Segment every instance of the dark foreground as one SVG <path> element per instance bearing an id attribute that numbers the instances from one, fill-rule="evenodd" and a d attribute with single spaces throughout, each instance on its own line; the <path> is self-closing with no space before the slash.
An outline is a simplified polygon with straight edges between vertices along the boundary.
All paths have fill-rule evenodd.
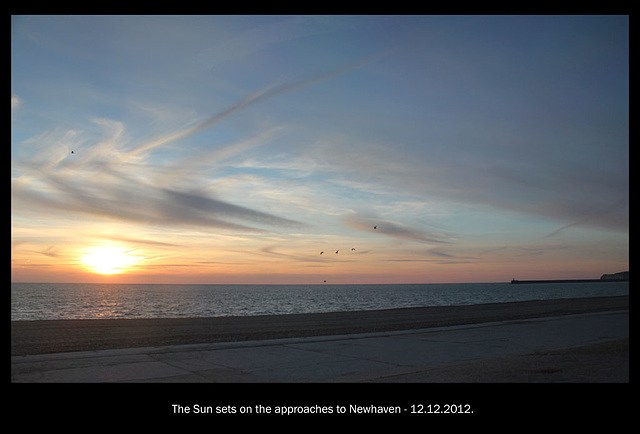
<path id="1" fill-rule="evenodd" d="M 386 379 L 378 382 L 428 383 L 629 383 L 629 338 L 587 345 L 520 355 L 516 355 L 487 359 L 443 365 L 413 374 Z"/>
<path id="2" fill-rule="evenodd" d="M 11 321 L 11 356 L 108 349 L 256 340 L 295 337 L 318 336 L 405 330 L 563 315 L 625 309 L 629 308 L 629 296 L 590 298 L 546 300 L 461 306 L 441 306 L 382 310 L 262 316 L 198 318 L 152 319 L 61 320 L 41 321 Z"/>

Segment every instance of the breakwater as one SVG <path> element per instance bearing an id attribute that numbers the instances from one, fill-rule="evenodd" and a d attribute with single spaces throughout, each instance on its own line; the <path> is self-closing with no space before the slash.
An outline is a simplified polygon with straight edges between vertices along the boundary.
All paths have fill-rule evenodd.
<path id="1" fill-rule="evenodd" d="M 589 279 L 574 279 L 552 280 L 520 280 L 512 279 L 511 284 L 525 284 L 548 283 L 573 283 L 596 282 L 605 282 L 609 281 L 613 282 L 614 280 Z"/>
<path id="2" fill-rule="evenodd" d="M 598 279 L 564 279 L 542 280 L 522 280 L 512 279 L 510 284 L 524 284 L 547 283 L 573 283 L 596 282 L 629 282 L 629 271 L 625 271 L 612 274 L 604 274 Z"/>

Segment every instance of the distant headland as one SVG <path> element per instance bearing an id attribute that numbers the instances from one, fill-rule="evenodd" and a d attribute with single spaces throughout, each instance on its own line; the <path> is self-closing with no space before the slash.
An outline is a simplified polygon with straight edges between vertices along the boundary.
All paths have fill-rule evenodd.
<path id="1" fill-rule="evenodd" d="M 624 272 L 620 272 L 612 274 L 603 274 L 600 279 L 600 280 L 607 281 L 629 281 L 629 271 L 622 271 Z"/>
<path id="2" fill-rule="evenodd" d="M 554 280 L 520 280 L 512 279 L 510 283 L 515 284 L 542 283 L 569 283 L 592 282 L 616 282 L 629 281 L 629 271 L 625 271 L 612 274 L 604 274 L 598 279 L 576 279 Z"/>

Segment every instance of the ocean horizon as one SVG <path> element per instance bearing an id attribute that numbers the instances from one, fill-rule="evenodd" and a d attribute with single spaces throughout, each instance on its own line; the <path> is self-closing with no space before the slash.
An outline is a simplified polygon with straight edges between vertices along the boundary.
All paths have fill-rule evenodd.
<path id="1" fill-rule="evenodd" d="M 566 298 L 621 296 L 629 294 L 629 282 L 612 282 L 540 283 L 524 285 L 512 285 L 508 282 L 486 283 L 381 284 L 284 284 L 158 284 L 34 283 L 12 282 L 11 287 L 11 321 L 30 320 L 90 319 L 184 318 L 199 317 L 274 315 L 437 306 L 466 305 Z"/>

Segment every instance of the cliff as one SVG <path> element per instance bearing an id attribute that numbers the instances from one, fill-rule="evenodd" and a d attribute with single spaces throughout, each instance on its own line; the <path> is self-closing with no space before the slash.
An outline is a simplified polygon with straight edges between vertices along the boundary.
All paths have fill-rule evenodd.
<path id="1" fill-rule="evenodd" d="M 629 271 L 623 271 L 625 272 L 620 272 L 612 274 L 603 274 L 600 279 L 601 280 L 614 281 L 629 281 Z"/>

